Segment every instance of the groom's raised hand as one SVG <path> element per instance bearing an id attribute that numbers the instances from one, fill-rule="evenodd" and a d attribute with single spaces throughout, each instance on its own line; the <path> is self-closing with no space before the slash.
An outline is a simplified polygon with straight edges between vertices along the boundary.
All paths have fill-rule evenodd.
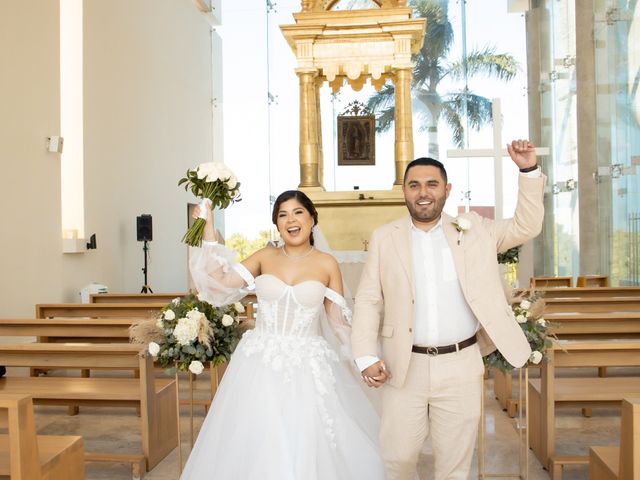
<path id="1" fill-rule="evenodd" d="M 390 372 L 387 369 L 384 361 L 380 360 L 367 368 L 361 372 L 363 380 L 368 386 L 373 387 L 379 387 L 383 385 L 391 376 Z"/>
<path id="2" fill-rule="evenodd" d="M 510 156 L 519 169 L 526 169 L 535 166 L 537 162 L 535 148 L 532 142 L 525 139 L 511 141 L 511 144 L 507 144 L 507 150 Z"/>

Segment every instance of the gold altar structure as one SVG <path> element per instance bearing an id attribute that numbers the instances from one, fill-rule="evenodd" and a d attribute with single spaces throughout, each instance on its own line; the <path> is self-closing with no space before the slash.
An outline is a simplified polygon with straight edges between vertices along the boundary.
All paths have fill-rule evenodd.
<path id="1" fill-rule="evenodd" d="M 305 191 L 314 202 L 323 221 L 322 228 L 334 250 L 363 250 L 371 233 L 377 226 L 399 217 L 406 212 L 401 188 L 405 166 L 413 159 L 412 109 L 411 104 L 412 55 L 422 47 L 427 21 L 421 18 L 414 19 L 406 0 L 374 0 L 379 8 L 359 10 L 331 10 L 340 0 L 302 0 L 302 10 L 294 14 L 295 24 L 280 26 L 281 30 L 297 59 L 296 73 L 299 78 L 300 94 L 300 143 L 299 147 L 300 179 L 299 188 Z M 395 89 L 395 177 L 391 191 L 326 192 L 322 184 L 323 174 L 323 162 L 319 89 L 326 81 L 336 93 L 347 83 L 356 91 L 361 90 L 367 80 L 379 91 L 388 80 L 393 82 Z"/>

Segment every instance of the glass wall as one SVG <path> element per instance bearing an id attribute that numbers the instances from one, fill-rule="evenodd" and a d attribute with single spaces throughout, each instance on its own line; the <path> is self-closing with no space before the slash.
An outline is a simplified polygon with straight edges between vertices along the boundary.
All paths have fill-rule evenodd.
<path id="1" fill-rule="evenodd" d="M 577 163 L 576 75 L 575 68 L 576 49 L 575 40 L 575 14 L 572 2 L 561 2 L 549 0 L 540 3 L 539 7 L 529 13 L 531 22 L 529 42 L 536 42 L 530 50 L 538 55 L 529 59 L 529 67 L 539 71 L 539 84 L 530 86 L 530 94 L 539 99 L 539 117 L 532 122 L 534 131 L 539 130 L 540 144 L 551 147 L 551 155 L 544 160 L 544 168 L 548 178 L 546 193 L 546 213 L 543 237 L 544 245 L 544 261 L 535 274 L 553 276 L 571 276 L 579 274 L 579 234 L 578 213 L 579 209 L 577 185 L 578 172 Z"/>
<path id="2" fill-rule="evenodd" d="M 601 263 L 608 271 L 614 284 L 627 285 L 640 285 L 639 266 L 640 184 L 640 121 L 639 99 L 640 61 L 638 44 L 640 21 L 640 8 L 636 2 L 623 0 L 611 1 L 595 0 L 594 30 L 596 73 L 597 149 L 598 170 L 595 179 L 598 183 L 599 211 L 599 223 L 601 227 Z"/>

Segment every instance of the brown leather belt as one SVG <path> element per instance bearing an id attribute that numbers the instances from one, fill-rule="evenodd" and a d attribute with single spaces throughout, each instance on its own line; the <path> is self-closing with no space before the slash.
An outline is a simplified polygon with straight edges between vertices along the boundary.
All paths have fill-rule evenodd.
<path id="1" fill-rule="evenodd" d="M 463 349 L 476 343 L 477 339 L 475 333 L 473 336 L 456 344 L 438 347 L 432 346 L 427 347 L 412 345 L 412 352 L 430 355 L 431 356 L 436 356 L 442 354 L 446 354 L 455 352 Z"/>

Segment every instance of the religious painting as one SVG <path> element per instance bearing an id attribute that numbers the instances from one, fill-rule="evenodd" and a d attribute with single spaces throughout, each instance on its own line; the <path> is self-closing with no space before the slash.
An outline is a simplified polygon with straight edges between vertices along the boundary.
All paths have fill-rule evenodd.
<path id="1" fill-rule="evenodd" d="M 338 166 L 365 165 L 375 165 L 375 119 L 374 115 L 339 115 L 337 118 L 338 142 Z"/>

